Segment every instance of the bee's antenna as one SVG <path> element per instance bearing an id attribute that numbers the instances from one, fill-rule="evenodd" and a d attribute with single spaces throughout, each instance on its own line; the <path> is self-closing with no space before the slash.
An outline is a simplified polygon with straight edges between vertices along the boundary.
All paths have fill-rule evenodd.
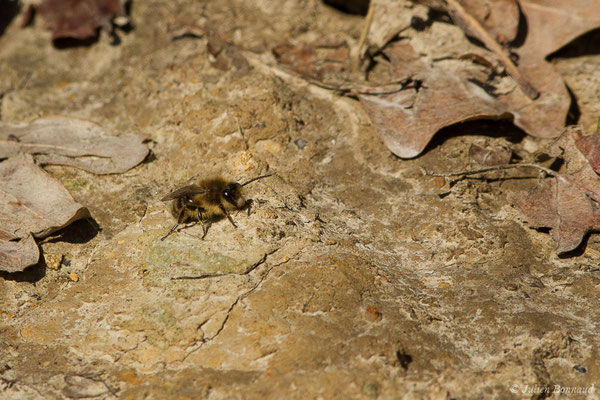
<path id="1" fill-rule="evenodd" d="M 264 175 L 256 177 L 240 185 L 243 186 L 244 186 L 257 180 L 268 177 L 272 176 L 272 174 L 266 174 L 268 175 Z"/>

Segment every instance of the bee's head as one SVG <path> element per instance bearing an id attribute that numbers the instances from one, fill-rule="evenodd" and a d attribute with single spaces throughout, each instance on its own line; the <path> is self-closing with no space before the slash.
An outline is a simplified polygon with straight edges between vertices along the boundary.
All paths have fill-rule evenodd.
<path id="1" fill-rule="evenodd" d="M 242 194 L 241 185 L 237 183 L 229 183 L 224 189 L 222 193 L 223 198 L 232 205 L 237 208 L 241 208 L 246 207 L 247 201 Z"/>

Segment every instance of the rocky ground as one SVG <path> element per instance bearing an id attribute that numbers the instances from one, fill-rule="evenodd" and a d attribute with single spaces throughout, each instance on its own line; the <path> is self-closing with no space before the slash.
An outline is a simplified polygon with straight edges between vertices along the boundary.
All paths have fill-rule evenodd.
<path id="1" fill-rule="evenodd" d="M 95 222 L 80 221 L 40 245 L 47 261 L 25 272 L 0 276 L 0 399 L 111 398 L 128 399 L 265 398 L 424 399 L 535 398 L 543 388 L 586 388 L 600 384 L 598 321 L 600 235 L 591 235 L 582 249 L 559 259 L 549 234 L 529 229 L 506 200 L 506 194 L 535 184 L 536 180 L 461 180 L 451 187 L 444 179 L 427 176 L 421 170 L 454 171 L 467 168 L 470 144 L 529 146 L 534 142 L 508 123 L 467 123 L 443 131 L 420 158 L 404 161 L 390 154 L 357 101 L 310 84 L 274 66 L 270 49 L 285 39 L 316 32 L 336 31 L 355 44 L 361 33 L 363 16 L 345 14 L 313 0 L 276 2 L 227 0 L 199 2 L 156 0 L 131 4 L 132 31 L 119 33 L 119 44 L 104 33 L 91 45 L 55 48 L 39 17 L 31 27 L 21 28 L 17 17 L 0 37 L 1 120 L 25 123 L 43 115 L 63 114 L 92 120 L 113 131 L 146 134 L 154 157 L 124 174 L 99 176 L 66 167 L 47 167 L 91 213 Z M 247 195 L 254 200 L 253 212 L 234 215 L 238 230 L 225 220 L 213 224 L 203 241 L 201 226 L 192 227 L 160 241 L 174 221 L 161 197 L 192 178 L 220 176 L 241 182 L 267 172 L 274 175 L 247 186 Z M 552 59 L 576 97 L 581 121 L 592 130 L 600 112 L 600 55 L 572 48 Z M 217 58 L 207 50 L 207 41 L 221 39 L 226 43 Z M 551 395 L 560 398 L 597 398 L 599 387 L 593 395 Z M 206 274 L 204 279 L 171 279 Z M 176 36 L 183 25 L 188 35 Z M 48 261 L 63 256 L 60 265 Z"/>

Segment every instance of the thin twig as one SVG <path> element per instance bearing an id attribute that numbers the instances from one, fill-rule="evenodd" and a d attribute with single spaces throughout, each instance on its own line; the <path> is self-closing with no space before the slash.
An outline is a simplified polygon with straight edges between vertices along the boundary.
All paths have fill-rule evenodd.
<path id="1" fill-rule="evenodd" d="M 387 95 L 394 94 L 411 87 L 412 76 L 409 76 L 404 79 L 392 81 L 379 85 L 337 85 L 316 81 L 318 80 L 306 79 L 311 84 L 321 88 L 338 92 L 338 94 L 350 97 L 357 97 L 360 95 Z"/>
<path id="2" fill-rule="evenodd" d="M 559 175 L 558 173 L 550 169 L 535 164 L 522 163 L 518 164 L 513 164 L 499 165 L 493 166 L 477 169 L 457 172 L 449 173 L 436 173 L 429 171 L 424 168 L 423 169 L 426 175 L 437 177 L 447 177 L 462 176 L 479 174 L 487 172 L 503 170 L 519 168 L 532 168 L 537 169 L 546 173 L 547 175 L 555 177 Z"/>
<path id="3" fill-rule="evenodd" d="M 194 280 L 210 278 L 223 276 L 230 275 L 247 275 L 249 274 L 266 261 L 268 253 L 265 253 L 262 258 L 255 263 L 250 266 L 244 271 L 240 273 L 223 273 L 209 274 L 205 274 L 194 276 L 181 276 L 171 277 L 171 280 Z"/>
<path id="4" fill-rule="evenodd" d="M 528 81 L 520 72 L 509 57 L 505 54 L 502 48 L 488 33 L 475 18 L 471 15 L 455 0 L 446 0 L 448 11 L 451 16 L 459 26 L 465 26 L 476 32 L 477 39 L 481 40 L 486 47 L 496 53 L 500 59 L 509 75 L 514 79 L 524 93 L 532 100 L 538 98 L 540 94 L 538 90 L 532 85 Z"/>
<path id="5" fill-rule="evenodd" d="M 365 43 L 372 24 L 374 11 L 374 3 L 372 0 L 369 4 L 368 11 L 365 20 L 365 25 L 363 28 L 357 47 L 358 59 L 361 60 L 363 59 L 363 54 L 362 49 Z"/>
<path id="6" fill-rule="evenodd" d="M 512 164 L 500 165 L 471 170 L 449 173 L 435 173 L 422 168 L 422 169 L 426 175 L 437 177 L 449 177 L 473 175 L 487 172 L 521 168 L 532 168 L 543 172 L 547 175 L 566 183 L 570 184 L 574 186 L 585 193 L 589 198 L 598 203 L 600 203 L 600 195 L 589 189 L 580 183 L 567 176 L 561 174 L 548 168 L 539 165 L 526 163 L 522 163 L 518 164 Z"/>
<path id="7" fill-rule="evenodd" d="M 209 278 L 224 276 L 230 274 L 221 273 L 219 274 L 205 274 L 193 276 L 181 276 L 171 277 L 171 280 L 195 280 Z"/>

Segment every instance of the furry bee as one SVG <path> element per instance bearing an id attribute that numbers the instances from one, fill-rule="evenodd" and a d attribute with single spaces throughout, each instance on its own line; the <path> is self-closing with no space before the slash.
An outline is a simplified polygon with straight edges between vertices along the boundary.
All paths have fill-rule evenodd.
<path id="1" fill-rule="evenodd" d="M 185 186 L 170 193 L 161 199 L 161 201 L 173 201 L 171 212 L 177 221 L 171 229 L 161 240 L 165 239 L 175 231 L 179 225 L 191 222 L 200 223 L 203 229 L 203 240 L 211 223 L 226 217 L 234 227 L 238 228 L 229 212 L 247 209 L 249 216 L 252 200 L 244 198 L 242 188 L 252 182 L 272 175 L 268 174 L 256 177 L 242 184 L 218 178 L 204 180 L 196 184 Z"/>

